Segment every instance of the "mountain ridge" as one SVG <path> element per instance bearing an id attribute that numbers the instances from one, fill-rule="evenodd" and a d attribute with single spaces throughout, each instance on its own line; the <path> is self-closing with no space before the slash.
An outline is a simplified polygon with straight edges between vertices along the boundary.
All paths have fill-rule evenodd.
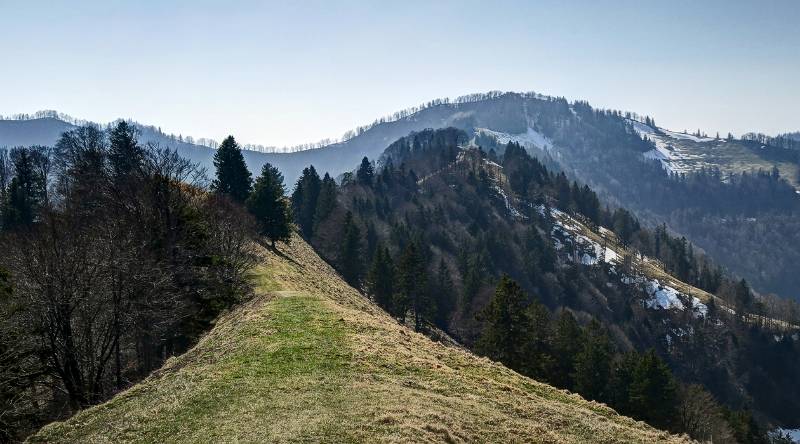
<path id="1" fill-rule="evenodd" d="M 647 442 L 689 442 L 688 438 L 673 436 L 619 415 L 607 407 L 520 376 L 502 366 L 406 330 L 344 282 L 296 235 L 289 245 L 280 245 L 276 252 L 261 249 L 263 262 L 253 276 L 259 288 L 257 298 L 228 314 L 188 354 L 169 360 L 164 367 L 141 383 L 98 406 L 85 410 L 65 422 L 48 425 L 28 442 L 132 442 L 159 441 L 180 442 L 214 439 L 237 439 L 244 442 L 271 440 L 288 441 L 476 441 Z"/>
<path id="2" fill-rule="evenodd" d="M 600 194 L 605 205 L 629 208 L 645 223 L 653 226 L 666 223 L 672 231 L 683 234 L 734 272 L 744 277 L 759 291 L 797 299 L 800 279 L 788 266 L 800 259 L 799 252 L 787 247 L 800 241 L 794 213 L 800 212 L 800 152 L 746 140 L 732 140 L 696 136 L 659 129 L 652 119 L 625 113 L 593 109 L 588 103 L 534 94 L 494 93 L 472 95 L 465 103 L 439 102 L 406 115 L 401 112 L 396 120 L 378 122 L 354 133 L 353 138 L 319 148 L 292 153 L 262 153 L 244 150 L 243 155 L 250 171 L 259 171 L 266 162 L 280 169 L 290 189 L 294 185 L 303 168 L 313 164 L 321 174 L 328 172 L 335 178 L 349 171 L 364 157 L 377 160 L 389 144 L 412 131 L 453 126 L 471 133 L 483 133 L 480 143 L 490 147 L 516 139 L 532 153 L 576 179 L 588 184 Z M 706 210 L 707 202 L 718 202 L 720 197 L 710 193 L 702 204 L 687 209 L 684 202 L 674 202 L 666 209 L 661 201 L 667 199 L 679 178 L 709 171 L 711 179 L 721 182 L 729 181 L 729 176 L 770 172 L 773 167 L 797 192 L 788 208 L 770 208 L 742 213 L 725 208 Z M 179 142 L 149 133 L 144 139 L 159 142 L 213 172 L 212 149 Z M 754 252 L 743 261 L 733 260 L 735 251 L 742 245 Z M 762 230 L 750 231 L 753 224 L 781 228 L 771 234 Z M 650 163 L 659 165 L 663 171 L 651 171 Z M 3 122 L 0 122 L 0 145 L 3 145 Z M 684 192 L 689 197 L 701 195 L 695 190 Z M 772 196 L 758 196 L 759 201 L 769 202 Z M 711 224 L 725 230 L 708 231 Z M 773 250 L 781 260 L 776 267 Z"/>

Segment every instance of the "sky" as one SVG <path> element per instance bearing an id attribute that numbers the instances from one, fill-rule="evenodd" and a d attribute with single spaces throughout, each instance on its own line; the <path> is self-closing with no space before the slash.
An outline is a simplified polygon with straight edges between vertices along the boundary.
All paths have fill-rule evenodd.
<path id="1" fill-rule="evenodd" d="M 0 115 L 51 109 L 101 123 L 124 117 L 161 127 L 166 132 L 220 140 L 231 133 L 241 142 L 274 146 L 290 146 L 339 136 L 378 117 L 434 99 L 494 90 L 529 91 L 587 101 L 597 107 L 625 110 L 653 116 L 659 125 L 670 129 L 741 134 L 750 130 L 772 134 L 800 129 L 800 0 L 705 1 L 467 1 L 245 1 L 0 0 Z"/>

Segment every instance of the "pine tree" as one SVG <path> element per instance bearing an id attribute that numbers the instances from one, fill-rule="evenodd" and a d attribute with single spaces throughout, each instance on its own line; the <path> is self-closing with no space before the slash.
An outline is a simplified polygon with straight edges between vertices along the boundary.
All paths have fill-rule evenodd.
<path id="1" fill-rule="evenodd" d="M 313 235 L 315 216 L 322 185 L 321 181 L 314 167 L 310 166 L 304 169 L 297 183 L 291 199 L 295 218 L 299 226 L 304 237 L 308 239 Z"/>
<path id="2" fill-rule="evenodd" d="M 572 390 L 574 389 L 575 361 L 583 343 L 583 331 L 570 311 L 566 310 L 562 310 L 556 323 L 553 340 L 553 353 L 555 357 L 555 365 L 550 379 L 555 386 Z"/>
<path id="3" fill-rule="evenodd" d="M 368 158 L 365 156 L 362 161 L 357 171 L 356 175 L 358 182 L 364 185 L 371 186 L 373 182 L 374 174 L 374 169 Z"/>
<path id="4" fill-rule="evenodd" d="M 32 148 L 16 148 L 11 151 L 10 158 L 16 175 L 11 179 L 6 196 L 6 200 L 3 204 L 3 228 L 10 229 L 32 225 L 43 202 L 46 184 L 46 179 L 35 165 L 35 154 Z"/>
<path id="5" fill-rule="evenodd" d="M 339 255 L 339 262 L 341 269 L 341 273 L 346 282 L 355 287 L 359 287 L 362 266 L 361 265 L 361 238 L 360 231 L 354 221 L 352 213 L 349 210 L 346 215 L 341 238 L 342 240 L 341 249 Z"/>
<path id="6" fill-rule="evenodd" d="M 753 297 L 749 286 L 745 279 L 741 279 L 734 287 L 733 302 L 735 311 L 740 318 L 748 311 L 752 308 L 753 302 Z"/>
<path id="7" fill-rule="evenodd" d="M 246 200 L 251 190 L 252 184 L 252 179 L 251 174 L 247 168 L 240 147 L 232 136 L 228 136 L 222 143 L 215 153 L 213 162 L 216 169 L 216 178 L 212 183 L 212 190 L 218 193 L 228 195 L 232 200 L 242 203 Z"/>
<path id="8" fill-rule="evenodd" d="M 326 172 L 320 184 L 320 190 L 314 216 L 314 227 L 318 226 L 323 221 L 331 214 L 337 203 L 337 186 L 335 180 Z"/>
<path id="9" fill-rule="evenodd" d="M 669 427 L 674 416 L 677 402 L 677 385 L 668 367 L 656 354 L 654 350 L 650 349 L 645 354 L 640 356 L 632 374 L 631 384 L 628 391 L 628 404 L 630 411 L 635 417 L 659 428 L 665 429 Z"/>
<path id="10" fill-rule="evenodd" d="M 407 310 L 413 310 L 416 331 L 421 331 L 424 321 L 430 318 L 432 309 L 427 289 L 427 279 L 424 261 L 420 253 L 418 245 L 414 242 L 409 242 L 401 254 L 398 263 L 396 284 L 395 313 L 404 323 Z"/>
<path id="11" fill-rule="evenodd" d="M 432 292 L 436 299 L 435 304 L 436 311 L 433 321 L 439 327 L 443 329 L 448 329 L 448 318 L 450 314 L 455 308 L 455 301 L 454 286 L 450 271 L 445 262 L 444 258 L 441 257 L 434 281 L 434 288 Z"/>
<path id="12" fill-rule="evenodd" d="M 388 248 L 382 247 L 379 245 L 376 249 L 370 269 L 367 276 L 367 289 L 369 293 L 374 299 L 376 303 L 390 313 L 393 312 L 392 307 L 392 301 L 394 282 L 394 268 Z"/>
<path id="13" fill-rule="evenodd" d="M 548 379 L 555 366 L 555 362 L 552 352 L 552 342 L 551 321 L 550 314 L 546 307 L 537 300 L 535 298 L 525 310 L 525 314 L 528 319 L 529 328 L 525 340 L 525 350 L 528 363 L 523 371 L 526 374 L 538 379 Z"/>
<path id="14" fill-rule="evenodd" d="M 499 361 L 514 369 L 524 369 L 527 361 L 523 346 L 527 337 L 530 325 L 525 312 L 525 304 L 527 297 L 519 285 L 508 276 L 504 274 L 496 288 L 493 298 L 479 316 L 479 320 L 485 323 L 484 329 L 476 345 L 477 352 Z"/>
<path id="15" fill-rule="evenodd" d="M 607 389 L 610 379 L 611 346 L 608 337 L 598 321 L 593 319 L 587 328 L 584 342 L 581 350 L 576 357 L 575 372 L 574 376 L 576 391 L 586 398 L 603 402 L 607 401 Z"/>
<path id="16" fill-rule="evenodd" d="M 268 163 L 263 166 L 261 174 L 256 181 L 252 192 L 246 201 L 246 205 L 251 214 L 255 216 L 259 228 L 259 232 L 269 240 L 274 248 L 276 241 L 288 241 L 290 237 L 290 224 L 291 216 L 288 204 L 284 196 L 285 192 L 283 181 L 283 176 L 277 168 Z"/>
<path id="17" fill-rule="evenodd" d="M 112 177 L 118 180 L 128 176 L 141 168 L 144 157 L 144 150 L 138 145 L 136 137 L 136 128 L 123 120 L 120 120 L 109 132 L 109 138 L 110 144 L 108 158 L 110 164 Z"/>

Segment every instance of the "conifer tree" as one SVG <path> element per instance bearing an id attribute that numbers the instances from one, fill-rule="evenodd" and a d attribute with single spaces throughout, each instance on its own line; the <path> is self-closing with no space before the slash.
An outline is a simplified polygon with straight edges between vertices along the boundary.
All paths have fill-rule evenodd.
<path id="1" fill-rule="evenodd" d="M 553 340 L 553 353 L 555 357 L 555 365 L 552 373 L 551 380 L 557 387 L 573 390 L 574 386 L 575 361 L 583 343 L 583 333 L 581 328 L 570 311 L 563 309 L 556 322 Z"/>
<path id="2" fill-rule="evenodd" d="M 376 249 L 370 269 L 367 276 L 367 288 L 377 304 L 389 312 L 393 312 L 392 301 L 393 292 L 394 268 L 388 248 L 379 245 Z"/>
<path id="3" fill-rule="evenodd" d="M 46 185 L 46 179 L 35 165 L 35 154 L 32 148 L 16 148 L 11 151 L 10 158 L 16 175 L 11 179 L 3 207 L 3 228 L 12 229 L 17 227 L 28 226 L 32 224 L 42 204 Z"/>
<path id="4" fill-rule="evenodd" d="M 607 390 L 610 378 L 611 347 L 607 335 L 598 321 L 593 319 L 587 328 L 583 347 L 576 357 L 575 372 L 575 385 L 577 392 L 588 399 L 604 402 L 607 401 Z"/>
<path id="5" fill-rule="evenodd" d="M 373 182 L 374 174 L 374 169 L 368 158 L 365 156 L 362 160 L 356 174 L 358 182 L 364 185 L 371 186 Z"/>
<path id="6" fill-rule="evenodd" d="M 526 367 L 522 369 L 525 373 L 538 379 L 548 379 L 553 370 L 555 363 L 552 353 L 552 340 L 551 321 L 550 314 L 546 307 L 537 300 L 535 298 L 525 310 L 525 314 L 528 319 L 529 328 L 525 340 L 525 352 L 528 361 Z"/>
<path id="7" fill-rule="evenodd" d="M 450 271 L 443 258 L 441 257 L 434 281 L 434 288 L 432 293 L 436 296 L 435 305 L 436 310 L 434 320 L 437 326 L 443 329 L 447 329 L 448 325 L 448 319 L 449 315 L 455 308 L 455 298 L 453 282 Z"/>
<path id="8" fill-rule="evenodd" d="M 476 346 L 478 352 L 501 362 L 514 369 L 523 369 L 527 361 L 523 348 L 530 326 L 525 311 L 526 296 L 520 286 L 507 275 L 503 275 L 496 288 L 493 298 L 479 316 L 479 320 L 485 321 L 485 326 Z"/>
<path id="9" fill-rule="evenodd" d="M 290 209 L 284 196 L 285 190 L 283 182 L 283 176 L 277 168 L 268 163 L 263 166 L 261 174 L 256 181 L 252 192 L 246 201 L 247 208 L 255 217 L 258 224 L 259 232 L 269 240 L 274 248 L 276 241 L 288 241 L 290 237 Z"/>
<path id="10" fill-rule="evenodd" d="M 335 180 L 326 172 L 320 184 L 320 190 L 314 216 L 314 226 L 317 226 L 328 217 L 336 206 L 337 192 L 337 186 Z"/>
<path id="11" fill-rule="evenodd" d="M 128 176 L 141 167 L 141 164 L 144 159 L 144 150 L 138 145 L 136 137 L 136 130 L 134 126 L 121 119 L 109 132 L 109 140 L 110 144 L 109 149 L 108 158 L 111 169 L 111 175 L 116 179 L 120 179 Z"/>
<path id="12" fill-rule="evenodd" d="M 313 165 L 304 169 L 297 183 L 291 199 L 295 217 L 296 220 L 304 237 L 309 238 L 313 235 L 313 231 L 318 201 L 322 185 L 321 181 Z"/>
<path id="13" fill-rule="evenodd" d="M 341 267 L 341 273 L 346 282 L 355 287 L 358 287 L 360 280 L 362 266 L 361 261 L 361 237 L 360 232 L 353 218 L 352 212 L 348 211 L 346 216 L 341 238 L 342 240 L 341 249 L 339 255 L 339 263 Z"/>
<path id="14" fill-rule="evenodd" d="M 632 374 L 631 384 L 628 390 L 628 404 L 631 414 L 635 417 L 659 428 L 667 428 L 671 425 L 671 421 L 675 414 L 677 400 L 676 396 L 677 388 L 676 383 L 668 367 L 656 354 L 654 350 L 650 349 L 645 354 L 640 356 Z"/>
<path id="15" fill-rule="evenodd" d="M 407 310 L 412 310 L 414 316 L 415 330 L 420 332 L 424 321 L 429 319 L 431 314 L 431 303 L 426 290 L 427 279 L 424 261 L 420 253 L 418 245 L 413 241 L 408 243 L 398 259 L 395 305 L 396 313 L 404 323 Z"/>
<path id="16" fill-rule="evenodd" d="M 366 260 L 370 262 L 373 260 L 379 242 L 377 233 L 374 222 L 370 219 L 367 223 L 366 236 L 366 249 L 365 254 Z"/>
<path id="17" fill-rule="evenodd" d="M 228 136 L 222 143 L 215 153 L 213 162 L 216 169 L 216 178 L 212 183 L 212 189 L 218 193 L 227 195 L 233 200 L 237 202 L 242 203 L 246 200 L 251 190 L 252 184 L 252 179 L 251 174 L 247 168 L 240 147 L 232 136 Z"/>

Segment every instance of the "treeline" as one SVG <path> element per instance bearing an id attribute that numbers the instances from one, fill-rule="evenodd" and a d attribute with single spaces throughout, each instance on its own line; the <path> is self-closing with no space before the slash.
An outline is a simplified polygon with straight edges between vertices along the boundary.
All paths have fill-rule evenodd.
<path id="1" fill-rule="evenodd" d="M 0 441 L 16 441 L 50 420 L 64 418 L 85 407 L 104 400 L 148 375 L 170 356 L 183 352 L 211 325 L 220 313 L 248 296 L 251 288 L 244 275 L 254 262 L 252 244 L 257 230 L 271 241 L 288 239 L 290 215 L 279 172 L 267 165 L 253 186 L 236 142 L 230 136 L 215 154 L 216 177 L 208 193 L 202 170 L 171 151 L 138 144 L 134 126 L 122 121 L 105 131 L 89 125 L 64 133 L 54 148 L 28 147 L 0 150 L 0 312 Z"/>
<path id="2" fill-rule="evenodd" d="M 770 136 L 760 133 L 751 133 L 753 132 L 742 135 L 741 140 L 750 141 L 765 145 L 794 150 L 800 150 L 800 140 L 798 140 L 797 133 L 791 134 L 786 134 L 775 136 Z"/>

